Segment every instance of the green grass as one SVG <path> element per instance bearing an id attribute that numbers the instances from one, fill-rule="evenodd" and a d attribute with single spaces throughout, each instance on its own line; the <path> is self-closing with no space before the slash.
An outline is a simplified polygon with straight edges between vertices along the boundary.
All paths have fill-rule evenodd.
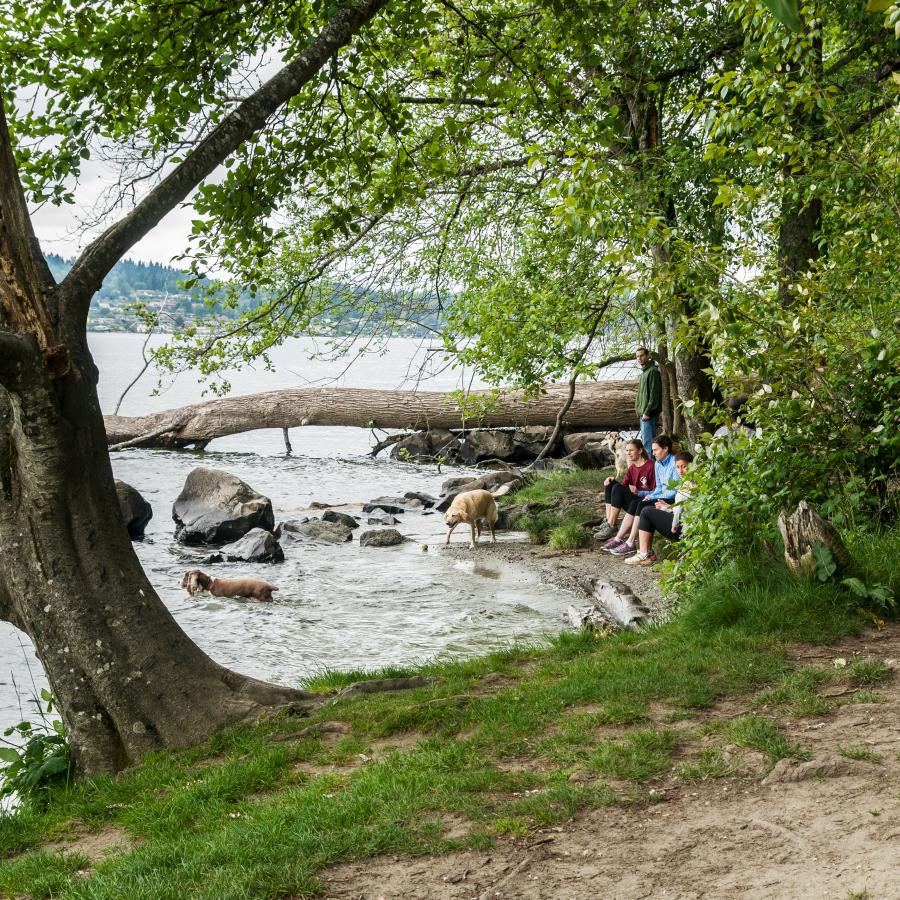
<path id="1" fill-rule="evenodd" d="M 853 760 L 869 761 L 873 763 L 882 764 L 884 759 L 876 752 L 868 748 L 860 747 L 840 747 L 839 754 L 844 757 Z"/>
<path id="2" fill-rule="evenodd" d="M 117 777 L 99 777 L 57 794 L 47 811 L 24 807 L 13 815 L 0 815 L 0 896 L 83 898 L 252 898 L 312 895 L 321 890 L 320 874 L 328 865 L 380 855 L 440 853 L 463 847 L 486 851 L 499 836 L 526 837 L 535 829 L 568 820 L 581 810 L 621 802 L 646 802 L 620 784 L 642 785 L 674 775 L 686 782 L 733 775 L 720 751 L 700 743 L 703 732 L 764 754 L 771 765 L 780 758 L 808 758 L 807 750 L 787 740 L 775 716 L 811 709 L 821 685 L 839 683 L 869 689 L 891 674 L 878 660 L 857 660 L 841 670 L 811 667 L 793 671 L 785 656 L 795 642 L 834 640 L 861 622 L 826 589 L 796 585 L 776 567 L 727 567 L 683 606 L 680 617 L 641 632 L 621 632 L 599 640 L 590 632 L 564 633 L 544 644 L 509 644 L 483 656 L 373 671 L 319 672 L 305 683 L 316 691 L 334 691 L 358 680 L 423 674 L 435 681 L 415 690 L 338 698 L 307 718 L 287 716 L 219 733 L 201 747 L 155 756 Z M 42 842 L 112 826 L 135 840 L 134 849 L 90 866 L 82 857 L 39 851 Z M 714 707 L 718 699 L 761 692 L 757 705 L 766 711 L 687 730 L 675 730 L 653 720 L 662 706 L 670 723 Z M 447 822 L 466 824 L 461 837 L 447 838 Z M 314 728 L 323 722 L 342 722 L 341 730 Z M 505 677 L 486 683 L 481 679 L 495 672 Z"/>
<path id="3" fill-rule="evenodd" d="M 768 719 L 758 716 L 748 715 L 733 720 L 727 727 L 724 733 L 729 740 L 739 746 L 757 750 L 763 753 L 772 764 L 784 758 L 792 758 L 800 760 L 808 760 L 812 755 L 805 749 L 790 743 L 775 723 Z"/>
<path id="4" fill-rule="evenodd" d="M 695 761 L 681 764 L 677 769 L 678 778 L 687 783 L 694 783 L 711 779 L 727 777 L 735 773 L 735 766 L 725 759 L 722 749 L 717 747 L 707 747 L 700 750 Z"/>
<path id="5" fill-rule="evenodd" d="M 611 468 L 601 470 L 576 470 L 569 472 L 557 472 L 539 473 L 527 484 L 512 495 L 507 495 L 503 502 L 548 504 L 555 505 L 561 496 L 572 493 L 589 491 L 598 494 L 602 500 L 605 479 L 614 472 Z"/>
<path id="6" fill-rule="evenodd" d="M 572 550 L 581 548 L 587 545 L 591 539 L 591 533 L 579 524 L 571 523 L 553 528 L 548 537 L 547 543 L 550 548 L 558 550 Z"/>

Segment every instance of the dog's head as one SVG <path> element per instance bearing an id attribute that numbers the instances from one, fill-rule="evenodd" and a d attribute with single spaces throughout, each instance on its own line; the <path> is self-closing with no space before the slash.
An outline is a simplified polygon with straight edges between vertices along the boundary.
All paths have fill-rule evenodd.
<path id="1" fill-rule="evenodd" d="M 462 519 L 461 513 L 457 510 L 450 509 L 444 513 L 444 521 L 449 526 L 457 525 Z"/>
<path id="2" fill-rule="evenodd" d="M 620 436 L 619 432 L 611 431 L 604 435 L 601 442 L 607 445 L 611 450 L 615 450 L 618 443 L 620 443 Z"/>
<path id="3" fill-rule="evenodd" d="M 210 577 L 198 569 L 194 569 L 185 573 L 182 580 L 181 585 L 189 594 L 193 595 L 202 590 L 207 590 L 211 582 Z"/>

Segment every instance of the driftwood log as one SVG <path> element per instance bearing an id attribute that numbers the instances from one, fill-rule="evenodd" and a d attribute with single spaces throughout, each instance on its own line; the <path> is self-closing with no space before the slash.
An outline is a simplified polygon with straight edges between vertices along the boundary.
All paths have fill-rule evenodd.
<path id="1" fill-rule="evenodd" d="M 782 536 L 785 550 L 785 560 L 791 572 L 798 577 L 809 577 L 815 573 L 817 565 L 813 552 L 813 547 L 820 544 L 828 548 L 837 567 L 837 574 L 844 573 L 850 569 L 852 562 L 850 555 L 836 529 L 819 515 L 806 501 L 800 501 L 796 510 L 790 514 L 782 513 L 778 520 L 778 526 Z"/>
<path id="2" fill-rule="evenodd" d="M 506 391 L 482 416 L 464 418 L 451 394 L 437 392 L 341 388 L 291 389 L 218 399 L 140 417 L 105 416 L 105 424 L 110 450 L 136 446 L 174 447 L 203 446 L 215 438 L 261 429 L 286 429 L 305 426 L 347 426 L 426 430 L 435 428 L 494 427 L 554 424 L 570 390 L 567 384 L 553 384 L 540 397 L 526 401 L 520 392 Z M 634 427 L 636 381 L 578 382 L 574 400 L 565 415 L 564 425 L 588 429 L 615 430 Z M 471 392 L 488 398 L 489 391 Z"/>

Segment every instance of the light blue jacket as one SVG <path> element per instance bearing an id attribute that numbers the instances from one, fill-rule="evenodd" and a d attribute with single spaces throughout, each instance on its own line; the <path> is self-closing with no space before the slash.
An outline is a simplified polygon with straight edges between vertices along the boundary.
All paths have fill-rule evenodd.
<path id="1" fill-rule="evenodd" d="M 675 454 L 671 453 L 661 462 L 657 460 L 654 467 L 656 488 L 646 496 L 644 500 L 656 500 L 660 499 L 668 501 L 674 500 L 678 482 L 681 480 L 675 466 Z"/>

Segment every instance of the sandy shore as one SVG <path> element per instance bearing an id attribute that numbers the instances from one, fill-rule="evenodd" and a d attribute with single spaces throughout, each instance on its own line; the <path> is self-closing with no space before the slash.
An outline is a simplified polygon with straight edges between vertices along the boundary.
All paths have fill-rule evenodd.
<path id="1" fill-rule="evenodd" d="M 653 620 L 665 619 L 672 599 L 664 596 L 660 588 L 660 574 L 652 567 L 633 567 L 625 565 L 623 558 L 611 556 L 594 547 L 576 551 L 556 551 L 546 546 L 530 544 L 525 535 L 516 533 L 516 539 L 494 543 L 481 541 L 474 552 L 462 540 L 440 548 L 441 552 L 460 559 L 472 558 L 473 553 L 485 561 L 498 561 L 504 564 L 524 567 L 538 576 L 542 582 L 570 591 L 577 598 L 588 597 L 590 590 L 586 582 L 591 576 L 610 581 L 617 581 L 627 584 L 651 612 Z"/>

